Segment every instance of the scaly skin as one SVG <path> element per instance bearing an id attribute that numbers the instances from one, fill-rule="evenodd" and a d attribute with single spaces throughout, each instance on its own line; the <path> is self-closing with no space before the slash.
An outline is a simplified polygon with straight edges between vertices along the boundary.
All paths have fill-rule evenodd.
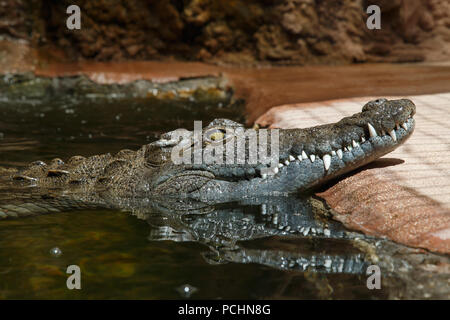
<path id="1" fill-rule="evenodd" d="M 394 100 L 378 99 L 367 103 L 360 113 L 344 118 L 338 122 L 310 128 L 279 130 L 279 166 L 272 168 L 274 175 L 264 173 L 269 166 L 264 164 L 215 164 L 175 164 L 171 157 L 174 147 L 179 147 L 178 133 L 186 133 L 190 146 L 195 142 L 193 133 L 183 129 L 179 129 L 162 135 L 161 139 L 142 147 L 137 151 L 123 150 L 114 156 L 107 154 L 86 158 L 79 156 L 72 157 L 65 163 L 59 159 L 55 159 L 49 164 L 39 161 L 20 171 L 0 172 L 0 191 L 37 194 L 41 197 L 52 195 L 55 201 L 64 197 L 78 203 L 90 203 L 102 206 L 118 208 L 129 208 L 130 204 L 156 197 L 173 198 L 186 198 L 212 202 L 223 202 L 237 200 L 245 197 L 283 195 L 307 191 L 322 184 L 327 181 L 364 165 L 394 150 L 408 139 L 414 129 L 415 104 L 408 99 Z M 237 152 L 237 139 L 226 132 L 226 128 L 243 128 L 241 124 L 226 119 L 217 119 L 203 129 L 202 145 L 203 150 L 213 143 L 223 142 L 225 147 L 230 144 L 234 145 L 234 156 Z M 250 150 L 246 149 L 240 155 L 249 160 Z M 0 204 L 0 210 L 5 216 L 7 210 Z M 15 206 L 22 201 L 16 199 Z M 370 126 L 373 130 L 371 135 Z"/>

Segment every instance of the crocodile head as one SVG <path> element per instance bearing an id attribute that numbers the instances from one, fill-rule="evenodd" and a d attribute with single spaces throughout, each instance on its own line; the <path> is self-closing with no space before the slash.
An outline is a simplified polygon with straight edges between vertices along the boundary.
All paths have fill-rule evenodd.
<path id="1" fill-rule="evenodd" d="M 407 99 L 396 100 L 378 99 L 364 105 L 361 112 L 342 119 L 338 122 L 304 129 L 278 129 L 278 149 L 276 163 L 261 163 L 254 158 L 259 149 L 252 149 L 251 139 L 247 139 L 253 132 L 245 132 L 243 145 L 242 137 L 243 125 L 229 120 L 217 119 L 201 130 L 191 131 L 180 129 L 164 134 L 161 139 L 142 148 L 147 169 L 141 177 L 139 189 L 144 192 L 159 195 L 187 196 L 204 200 L 228 199 L 238 199 L 246 196 L 263 195 L 276 195 L 307 190 L 368 163 L 392 151 L 405 142 L 414 130 L 415 104 Z M 274 129 L 268 131 L 267 154 L 274 154 L 271 138 L 276 137 Z M 260 134 L 264 130 L 255 131 L 258 146 L 262 139 Z M 184 161 L 180 160 L 181 155 L 185 156 Z"/>

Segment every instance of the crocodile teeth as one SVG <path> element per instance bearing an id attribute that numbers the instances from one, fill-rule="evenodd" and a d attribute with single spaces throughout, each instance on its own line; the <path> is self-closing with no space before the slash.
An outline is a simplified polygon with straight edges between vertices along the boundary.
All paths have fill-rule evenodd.
<path id="1" fill-rule="evenodd" d="M 276 167 L 272 169 L 273 173 L 276 174 L 279 172 L 279 168 L 277 167 Z"/>
<path id="2" fill-rule="evenodd" d="M 278 168 L 282 168 L 284 165 L 281 163 L 279 163 L 278 166 Z"/>
<path id="3" fill-rule="evenodd" d="M 351 145 L 347 146 L 348 151 L 351 151 L 353 149 Z"/>
<path id="4" fill-rule="evenodd" d="M 262 204 L 261 207 L 261 214 L 263 214 L 263 215 L 267 214 L 267 206 L 266 204 Z"/>
<path id="5" fill-rule="evenodd" d="M 344 151 L 348 151 L 347 147 L 344 147 Z"/>
<path id="6" fill-rule="evenodd" d="M 290 162 L 291 161 L 287 160 L 284 162 L 286 166 L 290 164 Z"/>
<path id="7" fill-rule="evenodd" d="M 315 155 L 310 155 L 311 162 L 314 162 L 315 160 Z"/>
<path id="8" fill-rule="evenodd" d="M 331 156 L 328 154 L 327 154 L 323 156 L 323 160 L 325 169 L 326 171 L 330 168 L 331 160 Z"/>
<path id="9" fill-rule="evenodd" d="M 396 134 L 394 129 L 392 129 L 389 133 L 389 134 L 395 142 L 396 140 L 397 142 Z"/>
<path id="10" fill-rule="evenodd" d="M 302 159 L 302 155 L 298 155 L 297 157 L 299 161 L 302 161 L 303 157 Z"/>
<path id="11" fill-rule="evenodd" d="M 371 139 L 373 137 L 374 137 L 378 136 L 377 135 L 375 128 L 369 123 L 368 122 L 368 127 Z"/>
<path id="12" fill-rule="evenodd" d="M 261 174 L 262 179 L 266 179 L 267 178 L 267 174 L 265 173 L 263 174 Z"/>
<path id="13" fill-rule="evenodd" d="M 336 151 L 332 150 L 334 151 L 331 151 L 331 155 L 334 156 L 336 156 Z"/>
<path id="14" fill-rule="evenodd" d="M 308 159 L 308 158 L 305 152 L 303 150 L 302 153 L 302 158 L 304 159 Z"/>
<path id="15" fill-rule="evenodd" d="M 291 155 L 289 155 L 289 161 L 295 161 L 295 158 Z"/>
<path id="16" fill-rule="evenodd" d="M 408 129 L 407 124 L 406 122 L 401 125 L 406 131 Z"/>
<path id="17" fill-rule="evenodd" d="M 367 140 L 363 137 L 361 137 L 361 142 L 365 142 Z"/>
<path id="18" fill-rule="evenodd" d="M 359 146 L 359 144 L 353 140 L 352 139 L 352 144 L 354 148 L 355 148 Z"/>
<path id="19" fill-rule="evenodd" d="M 343 155 L 343 151 L 340 149 L 339 148 L 336 152 L 338 157 L 340 158 L 338 159 L 342 159 Z"/>

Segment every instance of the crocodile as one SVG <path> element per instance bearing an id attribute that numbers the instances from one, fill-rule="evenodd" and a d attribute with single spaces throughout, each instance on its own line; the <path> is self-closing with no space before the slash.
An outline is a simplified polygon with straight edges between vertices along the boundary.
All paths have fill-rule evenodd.
<path id="1" fill-rule="evenodd" d="M 181 129 L 162 134 L 159 140 L 143 146 L 138 151 L 122 150 L 115 155 L 105 154 L 88 157 L 74 156 L 66 161 L 55 159 L 48 163 L 37 161 L 22 169 L 0 169 L 0 217 L 11 217 L 38 212 L 64 211 L 79 207 L 94 206 L 128 209 L 149 201 L 153 198 L 187 198 L 205 202 L 227 202 L 247 197 L 285 195 L 296 193 L 306 193 L 327 182 L 364 165 L 394 150 L 410 137 L 415 128 L 415 104 L 408 99 L 390 100 L 382 98 L 370 101 L 364 105 L 361 112 L 344 118 L 337 122 L 303 129 L 268 129 L 271 133 L 278 130 L 278 161 L 276 165 L 269 163 L 252 163 L 248 160 L 252 156 L 247 143 L 243 151 L 239 151 L 233 129 L 245 128 L 242 124 L 226 119 L 215 119 L 201 131 L 201 153 L 210 145 L 220 143 L 225 147 L 232 144 L 235 155 L 240 152 L 240 156 L 245 158 L 245 163 L 175 163 L 172 156 L 175 148 L 180 148 L 180 137 L 189 137 L 183 141 L 184 150 L 196 148 L 195 132 Z M 27 208 L 19 205 L 24 203 L 33 205 Z M 36 202 L 45 203 L 37 209 Z"/>

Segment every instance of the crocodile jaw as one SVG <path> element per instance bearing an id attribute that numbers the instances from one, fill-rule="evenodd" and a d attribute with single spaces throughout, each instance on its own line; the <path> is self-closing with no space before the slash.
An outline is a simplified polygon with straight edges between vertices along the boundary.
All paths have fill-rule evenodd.
<path id="1" fill-rule="evenodd" d="M 287 136 L 282 143 L 281 152 L 284 152 L 277 167 L 271 167 L 271 174 L 261 173 L 260 177 L 235 182 L 221 181 L 217 177 L 204 185 L 198 192 L 193 193 L 192 197 L 208 200 L 222 198 L 236 199 L 258 195 L 276 195 L 293 193 L 299 191 L 307 191 L 328 181 L 358 168 L 394 150 L 406 141 L 414 131 L 415 123 L 413 116 L 415 112 L 415 105 L 408 99 L 390 101 L 383 99 L 379 106 L 370 104 L 375 102 L 370 102 L 364 106 L 362 113 L 346 118 L 335 124 L 303 129 L 282 130 L 280 136 Z M 295 142 L 293 136 L 299 137 Z"/>

